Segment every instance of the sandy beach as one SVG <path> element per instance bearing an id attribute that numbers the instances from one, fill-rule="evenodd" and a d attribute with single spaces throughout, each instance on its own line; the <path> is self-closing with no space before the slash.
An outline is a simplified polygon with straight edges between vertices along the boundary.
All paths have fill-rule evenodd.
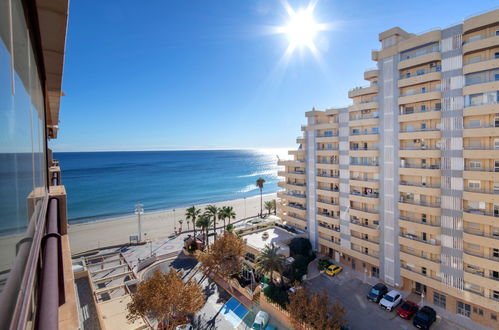
<path id="1" fill-rule="evenodd" d="M 76 254 L 95 249 L 115 245 L 128 243 L 130 235 L 137 235 L 138 231 L 137 216 L 133 215 L 131 216 L 121 217 L 85 223 L 69 225 L 69 235 L 72 254 Z M 174 209 L 148 213 L 145 209 L 145 214 L 142 215 L 142 231 L 144 239 L 153 239 L 166 237 L 174 232 L 174 226 L 178 229 L 179 225 L 178 220 L 183 219 L 182 230 L 192 229 L 192 224 L 187 225 L 185 218 L 185 208 Z M 236 221 L 245 218 L 257 215 L 260 211 L 260 197 L 256 196 L 243 199 L 212 203 L 218 207 L 225 206 L 232 206 L 236 214 L 236 219 L 231 221 Z M 263 195 L 263 202 L 270 200 L 276 199 L 276 193 Z M 203 209 L 207 204 L 194 205 Z"/>

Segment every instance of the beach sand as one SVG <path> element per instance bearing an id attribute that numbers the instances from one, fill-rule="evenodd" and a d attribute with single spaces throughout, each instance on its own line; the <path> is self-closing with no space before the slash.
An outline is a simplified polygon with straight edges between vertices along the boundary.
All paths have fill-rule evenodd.
<path id="1" fill-rule="evenodd" d="M 84 223 L 69 225 L 69 235 L 72 255 L 99 248 L 128 243 L 130 235 L 138 235 L 138 223 L 136 214 L 134 215 Z M 188 208 L 179 208 L 174 210 L 170 210 L 158 211 L 147 213 L 147 208 L 141 218 L 143 240 L 148 239 L 164 238 L 170 235 L 174 232 L 174 223 L 178 231 L 179 225 L 178 220 L 183 219 L 182 230 L 192 229 L 192 224 L 190 223 L 188 228 L 185 218 L 185 210 Z M 243 199 L 212 203 L 218 207 L 225 206 L 232 206 L 236 214 L 236 219 L 230 222 L 257 215 L 260 211 L 260 195 Z M 276 199 L 276 193 L 263 195 L 263 202 L 274 199 Z M 203 209 L 208 204 L 194 205 Z M 222 220 L 217 226 L 223 225 Z M 268 212 L 264 208 L 264 213 Z"/>

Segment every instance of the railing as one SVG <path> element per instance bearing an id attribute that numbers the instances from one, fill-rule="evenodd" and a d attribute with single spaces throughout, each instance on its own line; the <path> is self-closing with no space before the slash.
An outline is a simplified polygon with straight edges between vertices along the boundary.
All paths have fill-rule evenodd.
<path id="1" fill-rule="evenodd" d="M 490 105 L 494 105 L 499 103 L 499 100 L 495 99 L 497 100 L 489 100 L 480 102 L 476 102 L 476 101 L 472 103 L 465 102 L 464 107 L 465 108 L 477 106 Z"/>
<path id="2" fill-rule="evenodd" d="M 336 151 L 340 149 L 337 147 L 333 147 L 329 148 L 330 147 L 326 148 L 318 148 L 315 150 L 322 151 L 328 151 L 326 150 Z"/>
<path id="3" fill-rule="evenodd" d="M 400 129 L 400 132 L 404 132 L 402 133 L 409 132 L 424 132 L 429 131 L 427 132 L 436 131 L 440 131 L 440 128 L 422 128 L 418 129 Z"/>
<path id="4" fill-rule="evenodd" d="M 403 164 L 405 165 L 400 165 L 400 168 L 411 168 L 428 169 L 440 169 L 440 165 L 430 165 L 424 166 L 420 165 L 408 164 Z"/>
<path id="5" fill-rule="evenodd" d="M 371 253 L 367 252 L 366 254 L 366 252 L 356 248 L 354 248 L 352 246 L 351 250 L 358 252 L 362 254 L 376 258 L 378 258 L 378 254 Z"/>
<path id="6" fill-rule="evenodd" d="M 322 161 L 317 161 L 318 164 L 328 164 L 339 165 L 339 162 L 338 161 L 334 162 L 332 161 L 328 161 L 320 160 Z"/>
<path id="7" fill-rule="evenodd" d="M 422 258 L 429 261 L 437 263 L 441 263 L 441 260 L 435 259 L 430 258 L 424 255 L 422 254 L 424 253 L 418 254 L 414 252 L 410 252 L 406 250 L 400 250 L 400 252 L 404 253 L 417 257 Z"/>
<path id="8" fill-rule="evenodd" d="M 351 132 L 350 134 L 351 136 L 362 135 L 366 135 L 379 134 L 379 131 L 373 131 L 369 132 L 363 131 L 365 132 Z"/>
<path id="9" fill-rule="evenodd" d="M 369 100 L 364 100 L 357 103 L 354 104 L 364 104 L 374 102 L 378 102 L 378 98 L 373 98 Z"/>
<path id="10" fill-rule="evenodd" d="M 369 194 L 363 193 L 352 191 L 351 190 L 350 195 L 357 196 L 359 196 L 371 198 L 379 198 L 379 194 Z"/>
<path id="11" fill-rule="evenodd" d="M 317 137 L 335 137 L 339 136 L 339 133 L 334 133 L 332 134 L 317 134 L 316 138 Z"/>
<path id="12" fill-rule="evenodd" d="M 433 53 L 440 52 L 440 50 L 423 50 L 419 52 L 412 55 L 405 55 L 404 58 L 401 58 L 400 61 L 401 62 L 412 59 L 425 55 Z"/>
<path id="13" fill-rule="evenodd" d="M 293 208 L 300 210 L 306 210 L 306 208 L 297 204 L 289 203 L 288 202 L 287 206 Z M 285 204 L 284 206 L 286 206 Z"/>
<path id="14" fill-rule="evenodd" d="M 441 108 L 434 108 L 430 109 L 426 109 L 424 110 L 420 109 L 416 109 L 410 110 L 402 109 L 400 115 L 406 115 L 416 113 L 432 112 L 435 111 L 441 111 Z"/>
<path id="15" fill-rule="evenodd" d="M 497 148 L 492 146 L 486 147 L 488 146 L 466 146 L 465 145 L 464 150 L 499 150 L 499 148 Z"/>
<path id="16" fill-rule="evenodd" d="M 332 175 L 322 174 L 318 174 L 316 175 L 320 177 L 333 178 L 339 178 L 339 175 Z"/>
<path id="17" fill-rule="evenodd" d="M 370 147 L 362 148 L 364 147 L 360 147 L 356 148 L 350 148 L 351 151 L 363 151 L 374 150 L 378 150 L 378 147 Z"/>
<path id="18" fill-rule="evenodd" d="M 465 124 L 464 129 L 468 129 L 485 128 L 492 128 L 497 127 L 495 128 L 499 127 L 494 124 L 483 124 L 485 125 L 474 126 L 476 125 L 470 126 L 471 125 L 466 125 Z"/>
<path id="19" fill-rule="evenodd" d="M 306 195 L 304 194 L 298 194 L 294 193 L 296 194 L 288 193 L 283 193 L 283 195 L 290 197 L 306 198 Z"/>
<path id="20" fill-rule="evenodd" d="M 468 251 L 470 250 L 463 250 L 463 253 L 473 256 L 490 260 L 494 261 L 499 262 L 499 257 L 495 257 L 492 255 L 487 256 L 487 255 L 479 253 Z"/>
<path id="21" fill-rule="evenodd" d="M 465 167 L 464 171 L 472 171 L 489 172 L 499 172 L 499 168 L 481 168 L 469 167 Z"/>
<path id="22" fill-rule="evenodd" d="M 499 194 L 499 191 L 495 190 L 481 189 L 475 189 L 468 187 L 467 186 L 464 190 L 464 191 L 469 192 L 479 193 L 492 194 Z"/>
<path id="23" fill-rule="evenodd" d="M 362 223 L 359 221 L 354 220 L 350 220 L 350 223 L 364 227 L 377 230 L 379 229 L 379 225 L 367 225 L 363 223 Z"/>
<path id="24" fill-rule="evenodd" d="M 484 237 L 486 237 L 499 240 L 499 234 L 497 235 L 490 234 L 486 234 L 482 232 L 478 232 L 467 229 L 464 229 L 463 231 L 468 234 Z"/>
<path id="25" fill-rule="evenodd" d="M 402 264 L 401 267 L 412 272 L 429 278 L 440 282 L 441 280 L 441 278 L 434 276 L 433 276 L 427 272 L 426 274 L 411 268 L 411 267 Z"/>
<path id="26" fill-rule="evenodd" d="M 402 185 L 407 186 L 411 186 L 427 188 L 440 188 L 440 184 L 437 185 L 425 184 L 411 183 L 403 181 L 400 181 L 399 184 Z"/>
<path id="27" fill-rule="evenodd" d="M 433 246 L 440 246 L 440 242 L 439 242 L 435 240 L 433 242 L 426 240 L 421 239 L 418 237 L 414 235 L 410 234 L 404 234 L 400 233 L 399 236 L 400 237 L 401 237 L 416 241 Z"/>
<path id="28" fill-rule="evenodd" d="M 335 192 L 339 192 L 339 189 L 337 188 L 331 188 L 323 187 L 319 187 L 316 189 L 327 191 Z"/>
<path id="29" fill-rule="evenodd" d="M 415 219 L 407 217 L 401 216 L 399 216 L 399 219 L 406 221 L 407 221 L 419 224 L 432 226 L 435 227 L 439 227 L 441 226 L 440 221 L 438 221 L 434 223 L 427 222 L 423 222 L 420 220 Z"/>
<path id="30" fill-rule="evenodd" d="M 357 178 L 353 177 L 348 178 L 351 180 L 361 181 L 372 182 L 379 182 L 379 179 L 362 178 L 358 177 Z"/>
<path id="31" fill-rule="evenodd" d="M 489 33 L 491 34 L 480 35 L 476 35 L 472 37 L 467 40 L 463 40 L 463 45 L 473 42 L 489 38 L 496 36 L 498 36 L 494 33 Z"/>
<path id="32" fill-rule="evenodd" d="M 353 88 L 352 88 L 347 92 L 351 92 L 360 90 L 369 88 L 375 86 L 379 85 L 378 84 L 373 82 L 369 85 L 361 86 L 357 86 Z"/>
<path id="33" fill-rule="evenodd" d="M 290 172 L 286 172 L 289 174 L 305 174 L 305 171 L 288 171 Z"/>
<path id="34" fill-rule="evenodd" d="M 413 77 L 420 76 L 431 73 L 437 72 L 441 72 L 441 66 L 437 66 L 431 69 L 422 69 L 423 72 L 420 71 L 420 73 L 417 72 L 413 75 L 410 74 L 410 72 L 405 74 L 400 74 L 399 79 L 405 79 Z"/>
<path id="35" fill-rule="evenodd" d="M 401 147 L 400 150 L 439 150 L 441 149 L 436 147 L 420 146 L 404 146 L 406 147 Z"/>
<path id="36" fill-rule="evenodd" d="M 285 184 L 297 186 L 302 187 L 306 186 L 306 184 L 295 183 L 289 182 L 284 182 Z"/>
<path id="37" fill-rule="evenodd" d="M 305 221 L 306 222 L 307 220 L 294 215 L 287 214 L 284 216 L 287 216 L 301 221 Z"/>
<path id="38" fill-rule="evenodd" d="M 319 199 L 318 201 L 319 203 L 323 203 L 336 206 L 340 206 L 338 205 L 340 204 L 332 202 L 328 201 L 322 200 Z"/>
<path id="39" fill-rule="evenodd" d="M 365 207 L 364 208 L 351 206 L 350 209 L 360 211 L 369 213 L 374 214 L 379 214 L 379 210 L 374 209 L 370 209 Z"/>
<path id="40" fill-rule="evenodd" d="M 368 119 L 379 118 L 379 113 L 373 113 L 375 114 L 360 116 L 356 116 L 352 118 L 348 119 L 351 121 L 361 120 Z"/>
<path id="41" fill-rule="evenodd" d="M 379 163 L 365 162 L 350 162 L 350 165 L 359 166 L 379 166 Z"/>
<path id="42" fill-rule="evenodd" d="M 495 59 L 499 59 L 499 57 L 496 57 L 494 54 L 493 56 L 485 57 L 481 57 L 478 59 L 471 58 L 467 60 L 464 64 L 465 65 L 477 63 L 481 62 Z"/>
<path id="43" fill-rule="evenodd" d="M 337 219 L 337 220 L 341 219 L 339 217 L 333 216 L 328 213 L 315 213 L 318 215 L 326 217 L 333 219 Z"/>
<path id="44" fill-rule="evenodd" d="M 498 81 L 497 79 L 493 78 L 489 78 L 484 80 L 475 81 L 468 79 L 466 79 L 465 84 L 465 86 L 469 86 L 481 84 L 485 84 L 486 83 Z"/>
<path id="45" fill-rule="evenodd" d="M 357 239 L 373 243 L 375 244 L 379 244 L 379 240 L 375 240 L 363 237 L 362 237 L 355 235 L 351 235 L 351 237 L 353 237 Z"/>
<path id="46" fill-rule="evenodd" d="M 410 90 L 406 92 L 401 94 L 401 96 L 409 96 L 423 94 L 437 91 L 441 91 L 441 88 L 432 88 L 434 89 L 429 89 L 424 91 L 420 90 Z"/>
<path id="47" fill-rule="evenodd" d="M 400 198 L 399 202 L 409 204 L 435 208 L 440 207 L 440 203 L 433 203 L 421 201 L 417 202 L 417 201 Z"/>
<path id="48" fill-rule="evenodd" d="M 336 228 L 329 226 L 319 223 L 318 225 L 321 227 L 329 229 L 336 232 L 340 232 L 340 228 Z"/>

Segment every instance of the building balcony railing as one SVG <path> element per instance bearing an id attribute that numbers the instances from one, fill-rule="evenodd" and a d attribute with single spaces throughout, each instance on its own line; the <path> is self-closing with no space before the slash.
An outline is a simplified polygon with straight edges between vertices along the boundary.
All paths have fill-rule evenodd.
<path id="1" fill-rule="evenodd" d="M 414 54 L 402 56 L 402 58 L 400 59 L 400 63 L 401 62 L 425 55 L 437 52 L 441 52 L 440 51 L 439 49 L 431 50 L 430 49 L 426 50 L 420 51 Z"/>
<path id="2" fill-rule="evenodd" d="M 324 212 L 322 213 L 318 212 L 315 214 L 326 217 L 333 219 L 339 220 L 340 218 L 336 216 L 331 215 L 328 213 Z"/>
<path id="3" fill-rule="evenodd" d="M 367 182 L 379 182 L 379 179 L 366 178 L 356 177 L 350 177 L 350 180 L 364 181 Z"/>
<path id="4" fill-rule="evenodd" d="M 399 133 L 400 132 L 403 133 L 420 132 L 425 132 L 440 131 L 440 128 L 436 128 L 437 127 L 433 128 L 429 128 L 411 129 L 400 129 Z"/>
<path id="5" fill-rule="evenodd" d="M 435 240 L 429 240 L 431 241 L 421 239 L 415 235 L 410 234 L 406 233 L 405 234 L 401 233 L 400 232 L 399 236 L 402 237 L 422 243 L 434 246 L 440 246 L 440 242 L 439 242 Z"/>
<path id="6" fill-rule="evenodd" d="M 300 205 L 292 203 L 288 203 L 286 206 L 300 210 L 306 210 L 306 208 Z"/>
<path id="7" fill-rule="evenodd" d="M 422 201 L 418 201 L 401 198 L 399 200 L 400 203 L 404 203 L 409 204 L 422 206 L 429 207 L 438 208 L 440 207 L 440 203 L 435 203 Z"/>
<path id="8" fill-rule="evenodd" d="M 350 165 L 361 166 L 379 166 L 379 163 L 367 162 L 350 162 Z"/>
<path id="9" fill-rule="evenodd" d="M 372 239 L 367 238 L 356 235 L 351 235 L 351 237 L 355 237 L 354 238 L 362 240 L 376 244 L 379 244 L 379 238 L 378 240 Z"/>
<path id="10" fill-rule="evenodd" d="M 494 213 L 490 212 L 482 211 L 483 210 L 467 209 L 463 209 L 463 212 L 471 214 L 475 214 L 494 217 L 499 217 L 499 214 Z"/>
<path id="11" fill-rule="evenodd" d="M 339 175 L 332 175 L 322 174 L 318 174 L 316 175 L 320 177 L 331 178 L 339 178 Z"/>
<path id="12" fill-rule="evenodd" d="M 364 151 L 373 150 L 378 150 L 378 147 L 356 147 L 358 148 L 351 147 L 350 150 L 353 151 L 362 151 L 366 150 Z"/>
<path id="13" fill-rule="evenodd" d="M 301 194 L 293 193 L 285 192 L 281 194 L 285 196 L 291 197 L 306 198 L 306 195 L 305 194 Z"/>
<path id="14" fill-rule="evenodd" d="M 499 191 L 497 190 L 482 189 L 478 188 L 477 189 L 468 187 L 464 188 L 464 191 L 469 192 L 479 193 L 492 194 L 498 194 L 499 196 Z"/>
<path id="15" fill-rule="evenodd" d="M 499 281 L 499 277 L 489 276 L 491 275 L 486 275 L 483 271 L 475 270 L 469 268 L 465 268 L 464 271 L 468 273 L 480 276 L 485 278 L 494 280 Z"/>
<path id="16" fill-rule="evenodd" d="M 464 45 L 469 43 L 485 39 L 490 38 L 498 35 L 494 32 L 495 33 L 486 34 L 476 35 L 472 37 L 471 36 L 468 40 L 464 40 L 462 44 Z"/>
<path id="17" fill-rule="evenodd" d="M 498 148 L 491 146 L 466 146 L 465 145 L 464 150 L 499 150 L 499 148 Z"/>
<path id="18" fill-rule="evenodd" d="M 400 115 L 407 115 L 415 113 L 424 113 L 428 112 L 441 111 L 441 108 L 424 109 L 408 109 L 404 108 L 400 110 Z"/>
<path id="19" fill-rule="evenodd" d="M 466 62 L 465 60 L 464 65 L 472 64 L 487 61 L 497 59 L 499 59 L 499 57 L 492 55 L 493 56 L 483 57 L 475 57 L 469 58 Z"/>
<path id="20" fill-rule="evenodd" d="M 433 262 L 437 263 L 441 263 L 441 260 L 435 259 L 433 259 L 427 256 L 425 256 L 423 252 L 422 252 L 418 254 L 418 253 L 406 250 L 401 250 L 399 251 L 416 257 L 417 257 Z"/>
<path id="21" fill-rule="evenodd" d="M 339 165 L 339 162 L 337 161 L 330 161 L 324 160 L 320 160 L 316 162 L 319 164 L 326 164 Z"/>
<path id="22" fill-rule="evenodd" d="M 438 184 L 414 183 L 402 181 L 399 182 L 400 185 L 409 186 L 419 187 L 426 188 L 440 188 L 440 184 Z"/>
<path id="23" fill-rule="evenodd" d="M 289 171 L 286 173 L 293 174 L 305 174 L 305 171 Z"/>
<path id="24" fill-rule="evenodd" d="M 339 227 L 335 227 L 328 225 L 323 225 L 325 224 L 318 223 L 319 226 L 325 228 L 338 232 L 340 232 L 340 228 Z"/>
<path id="25" fill-rule="evenodd" d="M 286 216 L 302 221 L 305 221 L 306 223 L 307 220 L 298 216 L 289 214 L 286 214 Z"/>
<path id="26" fill-rule="evenodd" d="M 488 234 L 481 232 L 468 229 L 464 229 L 463 231 L 468 234 L 473 235 L 490 238 L 499 240 L 499 233 L 496 235 L 492 234 Z"/>
<path id="27" fill-rule="evenodd" d="M 339 206 L 339 203 L 336 203 L 329 201 L 318 199 L 318 202 L 327 204 L 337 206 Z"/>
<path id="28" fill-rule="evenodd" d="M 467 250 L 463 250 L 463 253 L 466 254 L 473 256 L 490 260 L 497 262 L 499 262 L 499 256 L 496 257 L 492 255 L 487 255 L 483 253 L 474 252 Z"/>
<path id="29" fill-rule="evenodd" d="M 373 214 L 379 214 L 379 210 L 365 207 L 357 207 L 351 206 L 350 209 Z"/>
<path id="30" fill-rule="evenodd" d="M 332 133 L 330 134 L 317 134 L 316 138 L 317 137 L 335 137 L 339 136 L 339 133 Z"/>
<path id="31" fill-rule="evenodd" d="M 349 120 L 352 121 L 363 120 L 368 119 L 379 118 L 379 112 L 378 114 L 377 112 L 370 115 L 356 116 L 351 117 Z"/>
<path id="32" fill-rule="evenodd" d="M 365 132 L 367 131 L 361 132 L 352 132 L 351 131 L 350 136 L 352 136 L 366 135 L 379 134 L 379 131 L 375 130 L 377 131 Z"/>
<path id="33" fill-rule="evenodd" d="M 494 124 L 484 124 L 480 125 L 464 125 L 464 129 L 472 129 L 489 128 L 494 128 L 494 127 L 498 128 L 499 127 Z"/>
<path id="34" fill-rule="evenodd" d="M 405 147 L 400 147 L 400 150 L 441 150 L 440 148 L 427 146 L 403 146 Z"/>
<path id="35" fill-rule="evenodd" d="M 364 100 L 356 103 L 354 104 L 362 104 L 374 102 L 378 102 L 378 98 L 376 97 L 373 98 L 368 100 Z"/>
<path id="36" fill-rule="evenodd" d="M 350 220 L 350 223 L 364 227 L 377 230 L 379 229 L 379 225 L 373 225 L 375 224 L 369 225 L 371 224 L 365 224 L 357 220 Z"/>
<path id="37" fill-rule="evenodd" d="M 399 95 L 403 97 L 405 96 L 409 96 L 423 94 L 432 92 L 441 91 L 441 88 L 431 88 L 433 89 L 421 90 L 410 90 L 404 93 L 402 93 Z"/>
<path id="38" fill-rule="evenodd" d="M 426 274 L 422 272 L 412 268 L 406 265 L 403 265 L 402 263 L 401 268 L 402 268 L 417 274 L 440 282 L 441 280 L 439 277 L 435 276 L 433 276 L 427 272 Z"/>
<path id="39" fill-rule="evenodd" d="M 499 172 L 499 168 L 483 168 L 469 167 L 465 167 L 464 170 L 467 171 L 471 171 L 488 172 Z"/>
<path id="40" fill-rule="evenodd" d="M 378 258 L 378 253 L 368 252 L 366 252 L 360 249 L 353 247 L 350 249 L 352 250 L 360 253 L 374 258 Z"/>
<path id="41" fill-rule="evenodd" d="M 351 190 L 350 195 L 366 197 L 371 198 L 379 198 L 379 192 L 378 194 L 376 193 L 366 194 L 368 193 L 361 193 L 356 191 L 352 191 Z"/>
<path id="42" fill-rule="evenodd" d="M 304 187 L 307 185 L 305 184 L 298 183 L 288 182 L 284 182 L 284 184 L 290 185 L 293 186 Z"/>
<path id="43" fill-rule="evenodd" d="M 413 77 L 420 76 L 431 73 L 437 72 L 441 72 L 441 66 L 439 65 L 429 69 L 425 69 L 419 70 L 414 74 L 407 73 L 405 74 L 400 74 L 399 79 L 405 79 Z"/>
<path id="44" fill-rule="evenodd" d="M 465 83 L 465 86 L 469 86 L 481 84 L 492 82 L 498 81 L 497 79 L 493 78 L 487 78 L 489 79 L 482 80 L 478 80 L 472 81 L 474 80 L 467 79 Z"/>
<path id="45" fill-rule="evenodd" d="M 337 150 L 336 151 L 340 149 L 337 147 L 328 147 L 326 148 L 318 148 L 315 150 L 321 151 L 325 151 L 329 150 L 333 151 Z"/>
<path id="46" fill-rule="evenodd" d="M 420 220 L 422 219 L 417 219 L 401 216 L 399 216 L 399 219 L 423 225 L 426 225 L 436 227 L 441 227 L 440 220 L 438 220 L 432 223 L 428 222 L 424 222 Z"/>
<path id="47" fill-rule="evenodd" d="M 440 169 L 440 165 L 424 165 L 406 164 L 405 164 L 399 166 L 402 168 L 411 168 L 428 169 Z"/>
<path id="48" fill-rule="evenodd" d="M 489 99 L 486 101 L 473 101 L 472 103 L 466 102 L 465 101 L 464 108 L 479 106 L 490 105 L 494 105 L 499 103 L 499 100 L 495 99 Z"/>

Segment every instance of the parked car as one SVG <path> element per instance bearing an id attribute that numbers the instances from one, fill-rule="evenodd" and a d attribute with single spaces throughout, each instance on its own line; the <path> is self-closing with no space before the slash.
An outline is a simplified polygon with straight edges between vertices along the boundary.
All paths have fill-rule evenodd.
<path id="1" fill-rule="evenodd" d="M 396 311 L 398 315 L 402 318 L 407 319 L 411 319 L 414 314 L 418 311 L 418 305 L 415 303 L 407 300 L 402 303 L 402 305 L 398 307 Z"/>
<path id="2" fill-rule="evenodd" d="M 269 321 L 269 314 L 263 311 L 259 311 L 256 315 L 255 319 L 252 326 L 252 329 L 263 330 L 264 330 Z"/>
<path id="3" fill-rule="evenodd" d="M 386 294 L 381 300 L 379 303 L 380 306 L 385 309 L 389 311 L 392 311 L 402 300 L 402 296 L 399 291 L 394 290 L 392 290 Z"/>
<path id="4" fill-rule="evenodd" d="M 413 325 L 417 327 L 418 328 L 423 329 L 425 330 L 430 328 L 431 324 L 433 324 L 436 320 L 436 314 L 435 310 L 428 306 L 424 306 L 417 312 L 413 320 Z"/>
<path id="5" fill-rule="evenodd" d="M 335 265 L 330 265 L 326 270 L 326 274 L 331 275 L 329 276 L 334 276 L 340 273 L 343 269 L 341 266 Z"/>
<path id="6" fill-rule="evenodd" d="M 385 285 L 381 283 L 377 283 L 377 284 L 373 286 L 367 295 L 367 299 L 374 302 L 379 303 L 379 302 L 388 291 L 388 289 Z"/>

